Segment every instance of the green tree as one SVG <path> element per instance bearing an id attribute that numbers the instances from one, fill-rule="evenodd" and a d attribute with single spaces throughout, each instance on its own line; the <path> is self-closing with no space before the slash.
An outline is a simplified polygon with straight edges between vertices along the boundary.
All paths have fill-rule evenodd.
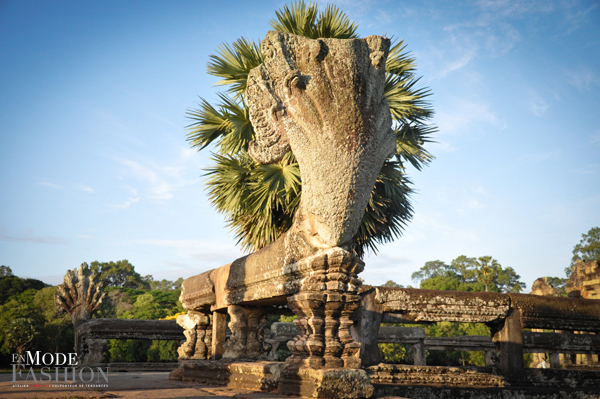
<path id="1" fill-rule="evenodd" d="M 499 262 L 490 256 L 485 256 L 477 258 L 472 258 L 462 255 L 454 259 L 449 266 L 440 260 L 427 262 L 419 271 L 413 273 L 411 277 L 415 281 L 420 282 L 420 288 L 425 289 L 466 291 L 475 292 L 482 291 L 505 292 L 521 292 L 526 286 L 512 267 L 503 268 Z"/>
<path id="2" fill-rule="evenodd" d="M 245 92 L 248 72 L 264 61 L 258 43 L 241 38 L 230 44 L 224 43 L 218 49 L 216 55 L 211 55 L 206 72 L 222 79 L 216 84 L 229 86 L 225 93 L 219 93 L 218 105 L 214 106 L 201 98 L 199 108 L 187 111 L 192 122 L 189 126 L 188 139 L 192 147 L 202 150 L 213 143 L 216 150 L 212 159 L 215 164 L 207 169 L 207 186 L 209 198 L 217 210 L 225 215 L 228 225 L 245 250 L 255 250 L 269 244 L 290 228 L 301 197 L 301 183 L 299 169 L 294 155 L 290 152 L 278 163 L 271 165 L 258 165 L 247 153 L 249 142 L 255 137 L 245 100 Z M 410 182 L 405 173 L 407 163 L 419 170 L 434 158 L 423 148 L 436 128 L 429 124 L 433 111 L 426 99 L 430 92 L 425 88 L 419 88 L 419 78 L 415 74 L 416 61 L 405 51 L 406 47 L 402 41 L 394 41 L 386 62 L 386 76 L 385 95 L 390 108 L 397 140 L 397 150 L 394 157 L 386 161 L 379 175 L 360 227 L 353 240 L 353 248 L 360 257 L 367 250 L 376 251 L 379 244 L 391 241 L 400 235 L 403 227 L 412 217 L 412 208 L 409 199 L 411 193 Z M 329 5 L 322 11 L 317 4 L 298 1 L 276 12 L 276 18 L 270 22 L 273 30 L 314 38 L 356 38 L 358 26 L 334 5 Z"/>
<path id="3" fill-rule="evenodd" d="M 475 292 L 487 291 L 496 292 L 521 292 L 526 286 L 512 267 L 503 268 L 499 262 L 490 256 L 484 256 L 477 258 L 461 255 L 454 259 L 449 265 L 439 260 L 427 262 L 419 271 L 413 273 L 411 277 L 415 281 L 420 282 L 420 288 L 427 289 L 462 291 Z M 467 323 L 439 322 L 423 327 L 427 336 L 436 337 L 446 336 L 481 335 L 490 336 L 490 330 L 486 325 L 479 323 Z M 448 366 L 467 365 L 484 366 L 484 352 L 442 351 L 434 351 L 428 353 L 427 364 Z"/>
<path id="4" fill-rule="evenodd" d="M 30 278 L 24 279 L 13 275 L 9 268 L 3 270 L 7 274 L 0 278 L 0 305 L 6 302 L 10 297 L 31 289 L 38 290 L 49 286 L 49 285 L 39 280 Z"/>
<path id="5" fill-rule="evenodd" d="M 13 276 L 13 274 L 11 269 L 9 266 L 1 265 L 0 268 L 0 278 L 9 276 Z"/>
<path id="6" fill-rule="evenodd" d="M 404 286 L 397 283 L 392 280 L 389 280 L 381 286 L 385 287 L 400 288 L 404 288 Z"/>
<path id="7" fill-rule="evenodd" d="M 570 276 L 572 267 L 578 260 L 587 261 L 592 261 L 594 260 L 600 262 L 600 227 L 593 227 L 588 232 L 583 234 L 580 242 L 576 244 L 573 250 L 573 255 L 570 267 L 565 269 L 565 273 Z"/>
<path id="8" fill-rule="evenodd" d="M 142 277 L 144 281 L 148 282 L 149 286 L 150 286 L 150 290 L 155 291 L 169 292 L 174 290 L 181 289 L 181 286 L 184 280 L 183 278 L 180 278 L 175 281 L 165 280 L 167 279 L 160 280 L 156 280 L 150 275 Z"/>
<path id="9" fill-rule="evenodd" d="M 121 260 L 116 262 L 101 262 L 95 261 L 91 263 L 90 268 L 99 272 L 101 281 L 103 281 L 105 287 L 119 287 L 139 289 L 150 289 L 150 285 L 140 274 L 135 271 L 135 267 L 127 260 Z"/>
<path id="10" fill-rule="evenodd" d="M 39 334 L 38 327 L 35 319 L 31 318 L 19 318 L 11 321 L 5 336 L 6 345 L 9 349 L 14 350 L 19 354 L 18 364 L 21 365 L 21 357 L 27 349 L 30 349 L 33 341 Z"/>

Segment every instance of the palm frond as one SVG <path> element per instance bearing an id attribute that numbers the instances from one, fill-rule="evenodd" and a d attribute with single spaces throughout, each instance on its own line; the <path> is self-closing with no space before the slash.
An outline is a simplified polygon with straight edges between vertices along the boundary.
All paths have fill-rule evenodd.
<path id="1" fill-rule="evenodd" d="M 288 153 L 279 163 L 268 165 L 260 165 L 254 162 L 247 152 L 242 151 L 237 154 L 225 156 L 213 153 L 212 161 L 216 164 L 206 170 L 206 182 L 209 199 L 215 208 L 226 217 L 227 225 L 245 250 L 254 251 L 274 241 L 291 227 L 294 215 L 300 203 L 301 185 L 299 168 L 294 156 Z"/>
<path id="2" fill-rule="evenodd" d="M 401 235 L 403 229 L 412 216 L 413 210 L 409 200 L 411 190 L 410 186 L 411 182 L 405 175 L 399 162 L 387 160 L 384 164 L 379 174 L 364 215 L 359 228 L 353 239 L 353 249 L 361 259 L 367 251 L 377 252 L 377 245 L 392 241 Z"/>
<path id="3" fill-rule="evenodd" d="M 188 127 L 187 139 L 192 147 L 197 147 L 201 150 L 216 140 L 221 153 L 226 154 L 231 154 L 236 153 L 242 150 L 247 150 L 249 143 L 254 137 L 254 131 L 249 118 L 249 112 L 244 100 L 236 101 L 225 95 L 218 93 L 220 101 L 217 109 L 201 98 L 200 108 L 187 111 L 188 118 L 194 121 Z"/>
<path id="4" fill-rule="evenodd" d="M 323 12 L 319 14 L 319 17 L 315 29 L 317 37 L 314 38 L 328 38 L 349 39 L 358 37 L 357 31 L 358 27 L 355 23 L 351 22 L 345 13 L 341 11 L 338 7 L 330 3 Z"/>
<path id="5" fill-rule="evenodd" d="M 425 144 L 432 142 L 431 135 L 437 132 L 437 127 L 432 125 L 427 125 L 419 123 L 413 123 L 406 121 L 394 130 L 396 135 L 396 159 L 400 162 L 407 161 L 415 168 L 420 171 L 422 167 L 436 158 L 425 149 Z"/>
<path id="6" fill-rule="evenodd" d="M 231 45 L 224 43 L 218 47 L 217 55 L 210 55 L 210 60 L 207 65 L 207 71 L 209 74 L 223 78 L 215 84 L 220 85 L 232 85 L 226 92 L 233 93 L 237 99 L 243 95 L 246 89 L 247 79 L 250 70 L 256 67 L 262 63 L 264 59 L 258 44 L 254 42 L 250 42 L 244 38 L 240 38 Z"/>
<path id="7" fill-rule="evenodd" d="M 244 98 L 249 71 L 264 62 L 258 44 L 242 38 L 230 44 L 222 44 L 215 55 L 211 55 L 207 68 L 209 74 L 220 77 L 219 85 L 229 85 L 225 94 L 219 94 L 218 104 L 214 107 L 201 98 L 199 108 L 186 112 L 192 122 L 188 127 L 187 138 L 191 146 L 201 150 L 211 144 L 215 145 L 217 153 L 212 156 L 213 165 L 206 170 L 206 183 L 209 199 L 215 208 L 224 215 L 228 226 L 244 250 L 255 251 L 275 241 L 292 226 L 295 213 L 300 206 L 302 185 L 298 164 L 291 151 L 277 164 L 259 165 L 247 154 L 248 144 L 255 137 Z M 420 79 L 415 76 L 416 62 L 407 51 L 404 43 L 399 41 L 392 44 L 386 63 L 385 97 L 389 105 L 396 137 L 397 150 L 394 158 L 386 161 L 378 176 L 358 231 L 352 241 L 353 250 L 361 257 L 368 251 L 376 252 L 378 245 L 391 241 L 398 237 L 412 216 L 413 210 L 410 202 L 411 184 L 405 173 L 404 164 L 406 161 L 419 170 L 434 158 L 425 148 L 436 128 L 428 123 L 434 112 L 428 101 L 429 90 L 419 86 Z M 313 38 L 357 38 L 357 27 L 336 5 L 329 5 L 321 12 L 318 5 L 299 0 L 276 11 L 276 18 L 269 22 L 274 30 Z"/>
<path id="8" fill-rule="evenodd" d="M 356 33 L 358 26 L 354 23 L 350 21 L 346 14 L 334 5 L 327 5 L 325 11 L 320 12 L 318 5 L 312 2 L 307 5 L 303 0 L 300 0 L 291 4 L 291 6 L 284 5 L 283 10 L 276 10 L 276 19 L 270 21 L 271 27 L 276 31 L 284 32 L 307 37 L 312 39 L 323 38 L 336 38 L 345 39 L 359 37 Z"/>

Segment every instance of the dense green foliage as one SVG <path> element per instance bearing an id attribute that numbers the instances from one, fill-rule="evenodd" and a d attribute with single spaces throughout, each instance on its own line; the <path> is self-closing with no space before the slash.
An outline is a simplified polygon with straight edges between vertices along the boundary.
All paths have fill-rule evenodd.
<path id="1" fill-rule="evenodd" d="M 37 280 L 20 278 L 13 275 L 9 267 L 1 267 L 0 272 L 0 292 L 2 300 L 0 304 L 0 367 L 8 367 L 11 362 L 10 354 L 30 350 L 53 353 L 73 353 L 74 335 L 72 322 L 66 313 L 57 315 L 54 300 L 56 288 Z M 101 272 L 100 278 L 104 282 L 106 295 L 100 308 L 92 317 L 97 318 L 158 319 L 171 317 L 184 311 L 178 300 L 180 293 L 182 278 L 175 281 L 164 280 L 156 281 L 150 276 L 141 277 L 127 260 L 115 262 L 91 262 L 92 268 Z M 179 342 L 174 341 L 110 340 L 105 352 L 105 360 L 112 362 L 121 361 L 177 361 L 177 349 Z"/>
<path id="2" fill-rule="evenodd" d="M 134 266 L 127 260 L 121 260 L 116 262 L 101 262 L 95 261 L 90 264 L 90 269 L 100 273 L 100 278 L 104 283 L 104 287 L 117 287 L 141 289 L 150 289 L 150 285 L 148 281 L 135 271 Z"/>
<path id="3" fill-rule="evenodd" d="M 519 293 L 527 287 L 512 267 L 503 268 L 498 262 L 490 256 L 484 256 L 477 258 L 472 258 L 462 255 L 455 259 L 448 265 L 439 260 L 427 262 L 420 270 L 412 274 L 412 280 L 420 282 L 421 289 L 450 290 L 476 292 L 487 291 L 504 293 L 509 292 Z"/>
<path id="4" fill-rule="evenodd" d="M 43 352 L 61 352 L 65 353 L 72 352 L 74 339 L 72 323 L 66 313 L 57 317 L 54 305 L 54 295 L 57 287 L 45 287 L 40 289 L 29 289 L 20 293 L 12 295 L 0 307 L 0 366 L 7 366 L 10 362 L 10 353 L 21 353 L 26 350 L 39 350 Z"/>
<path id="5" fill-rule="evenodd" d="M 462 255 L 451 261 L 449 265 L 439 260 L 426 262 L 423 267 L 412 275 L 412 280 L 420 282 L 420 289 L 448 290 L 476 292 L 488 291 L 497 292 L 520 292 L 526 288 L 519 275 L 510 267 L 503 268 L 498 261 L 489 256 L 473 258 Z M 479 335 L 490 336 L 490 329 L 482 323 L 465 323 L 439 322 L 428 325 L 419 325 L 428 337 L 446 337 L 470 335 Z M 484 352 L 442 351 L 427 351 L 427 365 L 462 366 L 466 365 L 485 366 Z M 394 363 L 412 363 L 412 347 L 395 344 L 380 344 L 380 349 L 385 362 Z M 391 280 L 384 284 L 390 287 L 399 286 Z"/>
<path id="6" fill-rule="evenodd" d="M 573 255 L 571 262 L 571 266 L 579 260 L 588 261 L 596 260 L 596 261 L 600 262 L 600 227 L 593 227 L 588 232 L 583 234 L 580 242 L 574 246 Z M 571 273 L 571 267 L 564 269 L 568 277 Z"/>
<path id="7" fill-rule="evenodd" d="M 214 106 L 201 98 L 198 109 L 189 110 L 188 115 L 192 122 L 189 126 L 188 140 L 191 146 L 200 150 L 214 144 L 213 165 L 207 169 L 207 186 L 210 200 L 218 211 L 225 215 L 228 225 L 245 250 L 256 250 L 269 244 L 290 228 L 299 205 L 302 187 L 299 168 L 293 153 L 288 153 L 280 162 L 270 165 L 258 165 L 247 153 L 248 145 L 255 135 L 245 101 L 245 92 L 248 72 L 262 63 L 263 56 L 257 43 L 241 38 L 231 44 L 222 44 L 207 64 L 207 72 L 222 79 L 216 84 L 228 86 L 225 93 L 219 93 L 218 105 Z M 418 87 L 419 78 L 415 74 L 416 62 L 407 54 L 403 41 L 394 41 L 386 62 L 385 96 L 389 104 L 397 143 L 397 150 L 394 157 L 386 161 L 379 175 L 359 229 L 353 240 L 353 249 L 361 258 L 366 250 L 376 251 L 378 245 L 391 241 L 400 235 L 403 227 L 412 217 L 412 209 L 409 199 L 411 193 L 410 182 L 405 173 L 406 162 L 419 170 L 434 158 L 423 148 L 436 128 L 428 123 L 434 113 L 426 99 L 430 94 L 427 89 Z M 334 5 L 329 5 L 322 11 L 316 3 L 308 4 L 298 1 L 276 12 L 276 18 L 270 22 L 273 30 L 314 38 L 357 38 L 357 25 Z"/>
<path id="8" fill-rule="evenodd" d="M 39 280 L 30 278 L 24 279 L 13 275 L 10 267 L 2 265 L 0 268 L 0 305 L 4 304 L 11 296 L 18 294 L 30 289 L 39 290 L 45 287 L 48 287 L 48 285 Z"/>

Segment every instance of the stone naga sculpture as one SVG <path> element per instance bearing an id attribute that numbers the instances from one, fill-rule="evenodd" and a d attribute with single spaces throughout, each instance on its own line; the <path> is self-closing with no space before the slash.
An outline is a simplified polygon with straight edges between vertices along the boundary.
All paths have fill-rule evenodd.
<path id="1" fill-rule="evenodd" d="M 283 303 L 288 299 L 289 306 L 299 317 L 295 322 L 302 334 L 289 345 L 294 355 L 287 362 L 314 367 L 359 367 L 358 352 L 360 345 L 353 342 L 349 334 L 350 316 L 358 304 L 358 289 L 360 282 L 356 276 L 364 267 L 363 262 L 351 254 L 351 242 L 358 229 L 380 170 L 385 160 L 394 154 L 396 147 L 389 106 L 384 96 L 385 66 L 390 44 L 389 39 L 374 35 L 363 39 L 311 39 L 290 34 L 271 31 L 261 43 L 264 62 L 249 72 L 246 97 L 256 138 L 250 145 L 249 153 L 257 162 L 265 164 L 278 161 L 291 149 L 295 155 L 300 168 L 302 183 L 302 199 L 291 228 L 271 245 L 222 267 L 185 280 L 180 299 L 184 307 L 192 311 L 209 312 L 229 307 L 233 327 L 238 328 L 240 320 L 251 319 L 254 311 L 238 309 L 247 305 Z M 238 354 L 243 354 L 236 332 L 232 327 Z M 253 337 L 256 333 L 245 329 L 244 336 Z"/>
<path id="2" fill-rule="evenodd" d="M 89 269 L 88 264 L 84 262 L 79 269 L 68 270 L 64 277 L 64 283 L 57 286 L 57 291 L 55 295 L 55 303 L 58 312 L 67 312 L 71 318 L 76 336 L 75 339 L 75 351 L 81 355 L 82 345 L 77 334 L 80 326 L 85 322 L 91 318 L 93 312 L 99 308 L 106 294 L 103 291 L 103 283 L 100 281 L 98 273 Z M 99 363 L 102 359 L 89 359 L 88 363 Z M 89 345 L 103 344 L 107 343 L 89 342 Z"/>

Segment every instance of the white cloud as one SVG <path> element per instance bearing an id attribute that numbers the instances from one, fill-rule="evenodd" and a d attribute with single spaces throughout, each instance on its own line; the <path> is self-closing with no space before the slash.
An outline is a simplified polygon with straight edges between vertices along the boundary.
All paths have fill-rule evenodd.
<path id="1" fill-rule="evenodd" d="M 38 182 L 37 184 L 48 187 L 56 189 L 62 189 L 63 187 L 63 186 L 56 184 L 48 182 Z"/>
<path id="2" fill-rule="evenodd" d="M 92 193 L 95 191 L 93 188 L 87 186 L 81 185 L 79 186 L 80 190 Z"/>
<path id="3" fill-rule="evenodd" d="M 586 68 L 582 68 L 576 71 L 571 70 L 567 71 L 568 78 L 568 82 L 572 85 L 576 87 L 580 92 L 589 91 L 600 82 L 600 81 L 590 69 Z"/>
<path id="4" fill-rule="evenodd" d="M 539 99 L 539 100 L 532 102 L 531 107 L 532 111 L 535 116 L 542 117 L 549 108 L 550 108 L 551 104 L 548 103 L 542 99 Z"/>
<path id="5" fill-rule="evenodd" d="M 0 227 L 0 240 L 4 241 L 25 242 L 35 243 L 64 245 L 68 242 L 63 238 L 51 236 L 39 236 L 32 231 L 31 229 L 27 229 L 20 233 L 7 233 L 5 228 Z"/>
<path id="6" fill-rule="evenodd" d="M 590 142 L 593 143 L 600 143 L 600 129 L 593 134 L 591 136 Z"/>
<path id="7" fill-rule="evenodd" d="M 473 123 L 478 122 L 486 122 L 491 124 L 495 124 L 499 121 L 494 113 L 490 110 L 488 105 L 480 102 L 476 103 L 471 101 L 459 100 L 456 104 L 453 109 L 438 111 L 435 121 L 439 128 L 440 134 L 458 132 L 462 131 Z"/>
<path id="8" fill-rule="evenodd" d="M 224 264 L 230 263 L 240 257 L 245 255 L 241 250 L 231 243 L 217 240 L 183 239 L 178 240 L 172 239 L 144 239 L 132 241 L 133 243 L 152 246 L 166 247 L 174 250 L 177 257 L 194 261 L 199 262 L 204 266 L 209 265 L 212 267 L 217 267 Z"/>
<path id="9" fill-rule="evenodd" d="M 157 164 L 152 160 L 145 160 L 117 159 L 117 161 L 126 167 L 123 174 L 132 178 L 145 187 L 141 191 L 143 196 L 155 200 L 165 201 L 174 197 L 174 193 L 178 188 L 198 182 L 200 179 L 196 177 L 190 179 L 185 176 L 186 166 L 181 162 L 177 165 L 161 165 Z M 181 160 L 193 163 L 196 160 L 187 155 L 187 152 L 180 151 Z M 128 186 L 123 187 L 130 191 L 131 197 L 137 197 L 139 189 Z M 126 203 L 128 207 L 132 203 Z"/>
<path id="10" fill-rule="evenodd" d="M 133 204 L 139 201 L 141 199 L 138 197 L 136 198 L 128 198 L 128 200 L 123 203 L 119 204 L 113 204 L 110 206 L 117 208 L 123 208 L 121 209 L 127 208 Z"/>

